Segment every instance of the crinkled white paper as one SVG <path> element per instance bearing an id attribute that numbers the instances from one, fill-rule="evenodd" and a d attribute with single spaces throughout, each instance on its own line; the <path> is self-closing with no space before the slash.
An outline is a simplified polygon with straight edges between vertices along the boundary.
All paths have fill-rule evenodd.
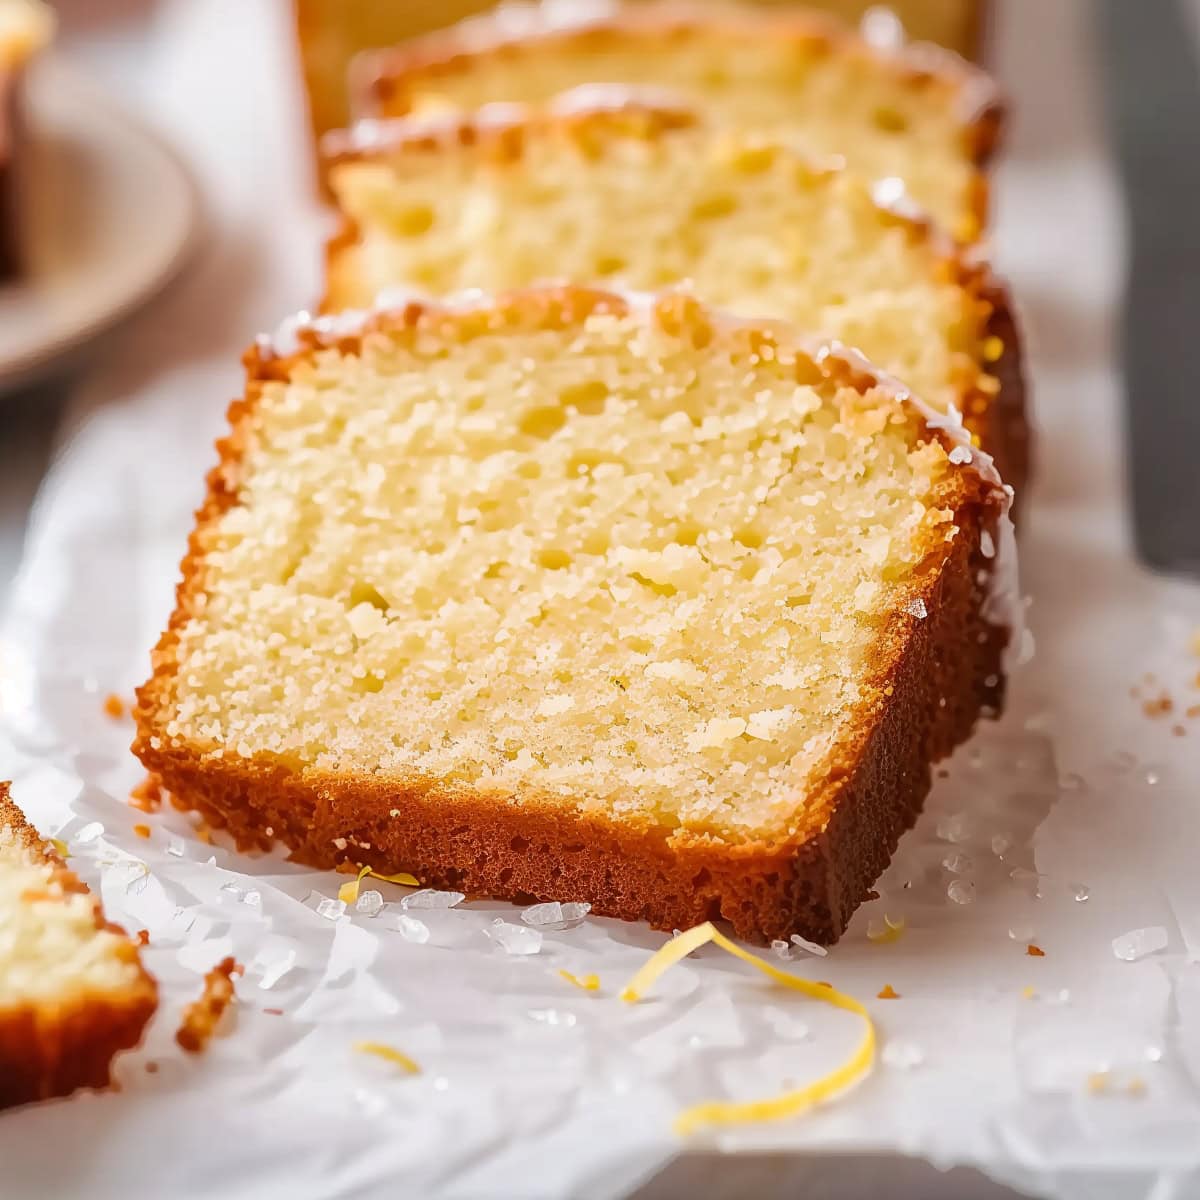
<path id="1" fill-rule="evenodd" d="M 46 488 L 3 641 L 4 769 L 33 820 L 69 845 L 73 867 L 100 891 L 110 918 L 150 936 L 145 962 L 162 984 L 161 1011 L 143 1048 L 120 1061 L 121 1090 L 0 1115 L 0 1189 L 7 1195 L 223 1197 L 369 1195 L 492 1197 L 625 1196 L 677 1155 L 695 1150 L 901 1153 L 972 1165 L 1041 1195 L 1183 1197 L 1200 1192 L 1200 887 L 1195 880 L 1199 724 L 1181 713 L 1200 698 L 1186 644 L 1200 617 L 1197 590 L 1152 579 L 1132 564 L 1120 500 L 1119 413 L 1107 331 L 1117 290 L 1117 211 L 1093 125 L 1076 2 L 1001 9 L 1024 128 L 1003 179 L 998 242 L 1023 304 L 1033 351 L 1040 485 L 1026 506 L 1023 577 L 1039 654 L 1014 683 L 1011 709 L 941 771 L 926 814 L 842 942 L 825 957 L 780 947 L 792 971 L 828 981 L 870 1003 L 883 1046 L 874 1074 L 851 1093 L 804 1118 L 680 1143 L 669 1126 L 679 1108 L 706 1097 L 752 1097 L 803 1084 L 841 1062 L 860 1036 L 857 1018 L 783 991 L 710 946 L 668 973 L 643 1004 L 623 1005 L 616 993 L 664 935 L 590 916 L 571 929 L 521 921 L 521 908 L 493 902 L 404 909 L 405 889 L 371 880 L 384 904 L 337 905 L 338 877 L 201 841 L 190 818 L 171 811 L 144 817 L 125 802 L 140 773 L 127 751 L 132 728 L 101 711 L 105 693 L 131 694 L 169 607 L 178 561 L 226 400 L 238 390 L 237 352 L 251 334 L 311 298 L 321 223 L 308 204 L 283 8 L 224 0 L 164 3 L 148 55 L 150 108 L 191 157 L 208 188 L 214 240 L 192 276 L 110 346 L 110 364 L 77 408 L 76 430 Z M 228 953 L 244 964 L 235 1012 L 202 1057 L 184 1056 L 171 1035 L 205 970 Z M 1176 697 L 1179 712 L 1151 721 L 1129 693 L 1147 671 Z M 1112 944 L 1133 930 L 1165 930 L 1166 948 L 1124 962 Z M 363 1039 L 392 1045 L 421 1064 L 417 1077 L 353 1049 Z M 558 972 L 600 975 L 598 993 L 573 988 Z"/>

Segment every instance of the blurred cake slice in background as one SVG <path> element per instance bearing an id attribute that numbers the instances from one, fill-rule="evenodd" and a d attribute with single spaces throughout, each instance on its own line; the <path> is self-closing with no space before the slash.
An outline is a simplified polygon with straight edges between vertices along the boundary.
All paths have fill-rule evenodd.
<path id="1" fill-rule="evenodd" d="M 810 155 L 839 160 L 868 180 L 899 179 L 913 199 L 961 242 L 977 240 L 987 220 L 987 178 L 984 171 L 1002 132 L 1003 109 L 991 78 L 957 56 L 927 45 L 900 46 L 869 40 L 822 14 L 803 9 L 771 10 L 752 5 L 659 2 L 567 11 L 566 17 L 542 4 L 516 5 L 358 60 L 353 73 L 354 99 L 364 117 L 399 117 L 432 110 L 470 110 L 492 101 L 545 105 L 562 92 L 586 84 L 650 86 L 701 109 L 711 121 L 726 127 L 785 138 Z"/>
<path id="2" fill-rule="evenodd" d="M 318 138 L 328 130 L 345 126 L 352 117 L 347 79 L 350 62 L 360 51 L 386 48 L 495 8 L 493 0 L 441 0 L 436 5 L 422 0 L 295 0 L 300 50 L 313 130 Z M 885 7 L 869 0 L 816 0 L 807 7 L 831 13 L 852 24 L 868 17 L 868 28 L 886 35 L 899 30 L 910 39 L 938 44 L 969 58 L 979 59 L 986 22 L 987 0 L 896 0 Z M 602 8 L 590 0 L 551 0 L 542 7 L 569 18 Z M 758 0 L 761 5 L 781 11 L 798 8 L 784 0 Z"/>
<path id="3" fill-rule="evenodd" d="M 51 40 L 55 24 L 53 12 L 40 0 L 0 0 L 0 279 L 14 275 L 21 265 L 22 245 L 18 207 L 18 180 L 25 141 L 21 100 L 21 86 L 27 64 Z"/>

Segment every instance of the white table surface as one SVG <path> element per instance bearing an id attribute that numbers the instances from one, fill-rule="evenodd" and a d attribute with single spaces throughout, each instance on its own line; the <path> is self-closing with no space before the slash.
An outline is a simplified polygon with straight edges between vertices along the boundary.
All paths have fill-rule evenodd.
<path id="1" fill-rule="evenodd" d="M 1200 958 L 1191 847 L 1163 837 L 1188 801 L 1195 753 L 1172 742 L 1162 727 L 1149 726 L 1123 691 L 1099 709 L 1096 692 L 1151 669 L 1178 678 L 1187 628 L 1200 623 L 1200 598 L 1192 586 L 1152 578 L 1135 566 L 1128 543 L 1117 393 L 1109 344 L 1121 273 L 1119 210 L 1096 116 L 1084 0 L 1002 0 L 998 48 L 1001 74 L 1016 99 L 1016 122 L 998 189 L 997 258 L 1015 281 L 1030 340 L 1040 475 L 1023 535 L 1024 586 L 1033 597 L 1032 622 L 1041 639 L 1037 661 L 1022 682 L 1025 710 L 1051 734 L 1062 772 L 1089 771 L 1102 755 L 1125 750 L 1160 768 L 1166 780 L 1141 829 L 1130 829 L 1121 805 L 1096 806 L 1086 814 L 1063 798 L 1046 819 L 1054 859 L 1038 866 L 1061 877 L 1101 882 L 1119 845 L 1123 869 L 1170 895 L 1187 953 Z M 210 441 L 220 428 L 223 403 L 239 386 L 238 354 L 252 334 L 315 296 L 322 217 L 312 202 L 295 65 L 275 0 L 262 0 L 252 16 L 245 0 L 132 0 L 105 6 L 108 24 L 99 22 L 88 0 L 64 2 L 64 46 L 135 104 L 156 98 L 144 116 L 161 125 L 193 163 L 205 187 L 212 235 L 196 264 L 161 299 L 102 342 L 69 384 L 49 385 L 0 409 L 0 603 L 13 572 L 35 489 L 57 443 L 66 446 L 63 468 L 49 482 L 46 514 L 58 511 L 54 487 L 69 477 L 73 451 L 94 443 L 109 416 L 132 411 L 165 380 L 178 392 L 178 422 L 148 428 L 154 471 L 124 465 L 114 444 L 113 487 L 124 487 L 124 475 L 166 479 L 177 446 Z M 812 1161 L 774 1158 L 725 1162 L 720 1174 L 709 1160 L 683 1160 L 643 1193 L 648 1198 L 681 1193 L 783 1195 L 804 1185 L 808 1194 L 990 1197 L 1010 1194 L 976 1175 L 936 1175 L 871 1159 L 814 1169 Z M 198 475 L 193 486 L 175 487 L 146 521 L 168 526 L 201 495 Z M 45 513 L 32 521 L 32 544 L 53 539 Z M 1100 1195 L 1096 1189 L 1056 1190 L 1054 1195 Z M 1150 1195 L 1132 1187 L 1104 1195 Z"/>

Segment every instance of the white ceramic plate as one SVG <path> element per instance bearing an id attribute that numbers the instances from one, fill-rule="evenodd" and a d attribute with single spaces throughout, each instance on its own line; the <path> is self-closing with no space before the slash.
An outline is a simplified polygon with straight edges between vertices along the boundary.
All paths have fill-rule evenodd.
<path id="1" fill-rule="evenodd" d="M 29 215 L 27 237 L 28 269 L 20 280 L 0 285 L 0 393 L 29 382 L 65 353 L 80 346 L 152 296 L 184 263 L 200 221 L 197 191 L 185 166 L 161 140 L 61 60 L 50 57 L 38 63 L 29 80 L 29 124 L 32 137 L 31 168 L 23 180 L 23 198 Z"/>

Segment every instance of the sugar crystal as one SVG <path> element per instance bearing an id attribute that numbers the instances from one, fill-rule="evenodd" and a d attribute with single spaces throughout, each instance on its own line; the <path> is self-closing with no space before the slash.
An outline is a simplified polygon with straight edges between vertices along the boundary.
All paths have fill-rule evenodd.
<path id="1" fill-rule="evenodd" d="M 936 834 L 939 839 L 953 843 L 961 843 L 967 841 L 970 836 L 970 818 L 964 813 L 955 813 L 944 817 L 939 820 L 936 827 Z"/>
<path id="2" fill-rule="evenodd" d="M 955 852 L 943 857 L 942 864 L 945 869 L 956 874 L 962 874 L 972 869 L 973 863 L 970 857 L 960 852 Z"/>
<path id="3" fill-rule="evenodd" d="M 1087 885 L 1080 883 L 1074 883 L 1069 885 L 1072 897 L 1076 902 L 1081 903 L 1088 901 L 1090 894 L 1090 890 Z"/>
<path id="4" fill-rule="evenodd" d="M 525 956 L 539 953 L 542 943 L 542 933 L 535 929 L 507 922 L 500 918 L 496 918 L 489 929 L 485 931 L 506 953 L 516 956 Z"/>
<path id="5" fill-rule="evenodd" d="M 346 910 L 346 903 L 341 900 L 323 896 L 318 902 L 315 910 L 319 916 L 327 920 L 336 921 L 344 915 Z"/>
<path id="6" fill-rule="evenodd" d="M 1113 939 L 1112 948 L 1115 956 L 1124 961 L 1136 961 L 1166 948 L 1169 940 L 1166 930 L 1158 925 L 1130 931 Z"/>
<path id="7" fill-rule="evenodd" d="M 971 462 L 973 457 L 971 451 L 965 446 L 960 445 L 951 450 L 948 456 L 950 462 L 957 464 L 967 464 Z"/>
<path id="8" fill-rule="evenodd" d="M 1013 839 L 1010 834 L 1002 833 L 998 833 L 992 836 L 990 845 L 994 855 L 1002 858 L 1013 846 Z"/>
<path id="9" fill-rule="evenodd" d="M 96 840 L 102 836 L 105 830 L 103 825 L 99 822 L 92 822 L 83 826 L 76 834 L 72 840 L 77 844 L 81 845 L 89 843 Z"/>
<path id="10" fill-rule="evenodd" d="M 380 912 L 384 904 L 383 896 L 378 890 L 370 889 L 360 893 L 355 906 L 356 911 L 369 917 L 374 917 Z"/>
<path id="11" fill-rule="evenodd" d="M 424 944 L 428 942 L 430 937 L 430 930 L 424 922 L 404 914 L 398 914 L 394 920 L 394 927 L 406 941 L 416 944 Z"/>
<path id="12" fill-rule="evenodd" d="M 947 886 L 947 896 L 953 903 L 961 905 L 969 905 L 975 898 L 975 886 L 972 881 L 961 879 L 955 879 Z"/>
<path id="13" fill-rule="evenodd" d="M 786 940 L 776 939 L 771 942 L 770 947 L 771 951 L 780 959 L 786 961 L 790 960 L 792 955 L 791 946 Z"/>
<path id="14" fill-rule="evenodd" d="M 536 1022 L 548 1025 L 570 1027 L 574 1026 L 577 1022 L 576 1014 L 567 1011 L 563 1011 L 552 1008 L 527 1010 L 530 1019 Z"/>
<path id="15" fill-rule="evenodd" d="M 790 940 L 792 944 L 811 954 L 822 957 L 827 956 L 827 949 L 796 934 L 792 934 Z"/>
<path id="16" fill-rule="evenodd" d="M 422 889 L 405 896 L 401 901 L 402 907 L 406 909 L 421 909 L 428 910 L 453 908 L 462 902 L 466 898 L 463 893 L 455 891 L 443 891 L 432 889 Z"/>
<path id="17" fill-rule="evenodd" d="M 574 928 L 580 925 L 592 908 L 588 902 L 568 902 L 564 904 L 555 901 L 532 905 L 521 912 L 521 920 L 527 925 L 546 930 L 564 930 Z"/>
<path id="18" fill-rule="evenodd" d="M 891 1039 L 885 1043 L 881 1053 L 881 1059 L 887 1066 L 901 1070 L 911 1070 L 921 1065 L 925 1060 L 924 1051 L 914 1042 L 903 1039 Z"/>

